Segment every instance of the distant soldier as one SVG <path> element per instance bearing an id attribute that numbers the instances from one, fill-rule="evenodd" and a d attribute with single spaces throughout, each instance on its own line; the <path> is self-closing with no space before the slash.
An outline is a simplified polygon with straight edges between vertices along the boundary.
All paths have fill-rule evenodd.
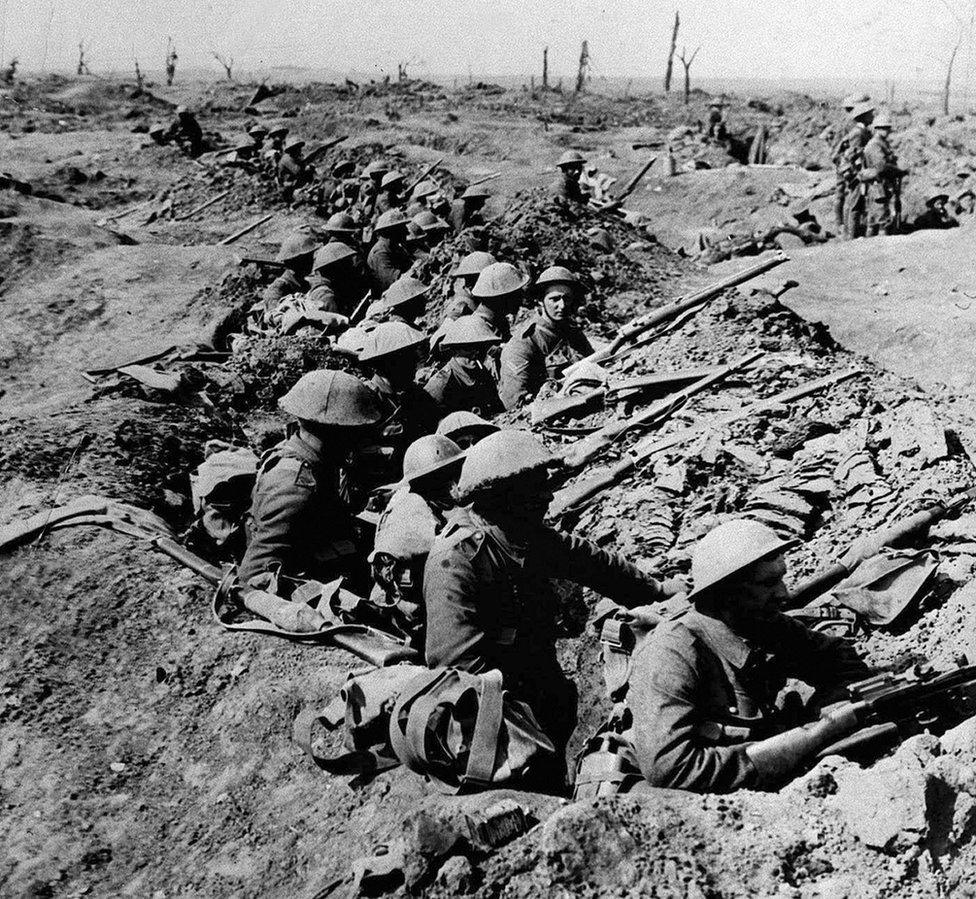
<path id="1" fill-rule="evenodd" d="M 586 199 L 580 187 L 580 180 L 586 160 L 577 150 L 566 150 L 555 165 L 560 172 L 550 186 L 549 194 L 551 199 L 570 204 L 585 203 Z"/>
<path id="2" fill-rule="evenodd" d="M 304 294 L 308 292 L 310 286 L 308 280 L 318 243 L 308 232 L 298 231 L 291 234 L 283 241 L 275 260 L 283 266 L 283 271 L 263 292 L 262 299 L 265 309 L 272 309 L 286 296 L 296 293 Z"/>
<path id="3" fill-rule="evenodd" d="M 866 188 L 862 175 L 864 167 L 864 151 L 871 137 L 870 126 L 876 111 L 871 103 L 866 102 L 856 105 L 851 112 L 852 127 L 835 146 L 833 157 L 837 181 L 835 197 L 835 213 L 840 210 L 840 222 L 843 226 L 844 235 L 849 239 L 863 236 L 865 230 Z"/>
<path id="4" fill-rule="evenodd" d="M 359 292 L 355 278 L 356 252 L 352 247 L 336 241 L 332 241 L 315 252 L 312 267 L 312 275 L 309 279 L 310 288 L 307 295 L 309 302 L 320 311 L 340 314 L 348 318 L 363 299 L 364 294 Z"/>
<path id="5" fill-rule="evenodd" d="M 419 231 L 417 248 L 420 252 L 425 254 L 435 247 L 443 240 L 450 230 L 450 226 L 442 219 L 429 210 L 424 210 L 415 216 L 411 221 Z"/>
<path id="6" fill-rule="evenodd" d="M 951 216 L 947 209 L 949 197 L 945 192 L 926 199 L 926 211 L 918 216 L 912 224 L 912 230 L 939 229 L 948 229 L 960 226 L 958 220 Z"/>
<path id="7" fill-rule="evenodd" d="M 261 157 L 263 168 L 270 178 L 277 178 L 278 165 L 282 157 L 284 144 L 289 130 L 285 125 L 279 123 L 269 126 Z"/>
<path id="8" fill-rule="evenodd" d="M 898 159 L 889 141 L 893 123 L 889 113 L 882 113 L 875 118 L 873 124 L 874 133 L 864 150 L 864 180 L 869 185 L 868 226 L 868 236 L 875 236 L 881 233 L 896 234 L 901 230 L 901 181 L 908 172 L 898 166 Z"/>
<path id="9" fill-rule="evenodd" d="M 728 138 L 727 128 L 723 110 L 725 105 L 723 100 L 712 100 L 709 105 L 708 122 L 706 132 L 706 137 L 711 140 L 718 142 L 725 142 Z"/>
<path id="10" fill-rule="evenodd" d="M 359 195 L 360 213 L 359 217 L 363 221 L 368 221 L 374 218 L 376 201 L 380 191 L 380 186 L 383 178 L 391 169 L 389 164 L 381 160 L 374 160 L 367 165 L 360 174 L 360 186 Z"/>
<path id="11" fill-rule="evenodd" d="M 489 190 L 483 185 L 475 185 L 467 188 L 460 196 L 451 203 L 448 221 L 455 233 L 459 233 L 464 229 L 470 227 L 479 227 L 485 225 L 482 213 L 484 206 L 491 194 Z"/>
<path id="12" fill-rule="evenodd" d="M 374 214 L 381 214 L 394 209 L 399 209 L 405 204 L 401 195 L 405 179 L 403 173 L 396 171 L 390 171 L 385 174 L 380 183 L 380 190 L 374 206 Z"/>
<path id="13" fill-rule="evenodd" d="M 540 309 L 501 350 L 500 361 L 499 394 L 506 409 L 512 409 L 535 396 L 548 378 L 557 376 L 569 361 L 593 353 L 592 345 L 575 321 L 575 313 L 581 299 L 581 286 L 577 276 L 564 267 L 552 266 L 544 271 L 537 280 L 535 290 L 540 298 Z"/>
<path id="14" fill-rule="evenodd" d="M 259 154 L 264 150 L 264 142 L 267 136 L 268 132 L 267 128 L 263 125 L 257 123 L 248 128 L 247 133 L 253 144 L 255 152 Z"/>
<path id="15" fill-rule="evenodd" d="M 467 315 L 450 322 L 445 329 L 440 345 L 441 353 L 449 356 L 447 363 L 431 376 L 424 387 L 438 405 L 441 415 L 463 410 L 475 413 L 480 416 L 493 415 L 502 411 L 496 382 L 486 363 L 488 350 L 500 344 L 500 339 L 479 316 Z"/>
<path id="16" fill-rule="evenodd" d="M 169 142 L 169 138 L 167 130 L 161 123 L 155 123 L 148 129 L 148 134 L 151 140 L 156 144 L 160 146 L 164 146 Z"/>
<path id="17" fill-rule="evenodd" d="M 431 180 L 425 179 L 416 184 L 410 194 L 409 203 L 405 211 L 408 216 L 413 217 L 429 208 L 429 201 L 438 196 L 439 190 L 438 185 Z"/>
<path id="18" fill-rule="evenodd" d="M 202 130 L 195 116 L 190 112 L 186 106 L 181 105 L 176 108 L 176 116 L 167 133 L 167 139 L 176 142 L 187 155 L 195 158 L 204 151 L 204 139 Z"/>
<path id="19" fill-rule="evenodd" d="M 296 190 L 310 183 L 314 177 L 314 168 L 306 164 L 303 157 L 304 140 L 296 137 L 288 139 L 284 144 L 282 155 L 278 162 L 277 175 L 277 180 L 285 200 L 289 202 L 293 199 Z"/>
<path id="20" fill-rule="evenodd" d="M 297 579 L 310 578 L 326 581 L 354 572 L 363 557 L 357 550 L 352 511 L 339 494 L 338 483 L 345 456 L 367 438 L 382 416 L 377 397 L 357 378 L 341 371 L 321 370 L 305 374 L 279 402 L 281 409 L 297 419 L 297 427 L 293 434 L 265 454 L 259 466 L 248 523 L 248 545 L 238 571 L 240 583 L 261 589 L 272 589 L 277 581 L 277 592 L 287 596 Z"/>
<path id="21" fill-rule="evenodd" d="M 351 264 L 353 271 L 350 277 L 349 290 L 361 299 L 371 290 L 371 277 L 366 258 L 361 241 L 361 229 L 348 212 L 338 212 L 328 218 L 323 229 L 329 240 L 345 244 L 356 252 Z"/>
<path id="22" fill-rule="evenodd" d="M 334 164 L 331 171 L 333 186 L 327 198 L 327 206 L 334 212 L 347 212 L 352 210 L 358 202 L 360 187 L 358 180 L 354 177 L 355 173 L 355 165 L 352 160 L 344 159 Z"/>
<path id="23" fill-rule="evenodd" d="M 406 237 L 409 220 L 401 210 L 393 209 L 381 214 L 374 225 L 375 242 L 368 255 L 367 262 L 371 275 L 374 296 L 379 296 L 395 281 L 409 270 L 413 261 L 412 255 L 404 243 Z"/>

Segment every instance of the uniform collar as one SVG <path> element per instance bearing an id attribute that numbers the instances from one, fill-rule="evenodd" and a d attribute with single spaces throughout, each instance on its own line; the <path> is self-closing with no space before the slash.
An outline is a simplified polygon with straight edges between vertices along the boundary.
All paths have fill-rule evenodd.
<path id="1" fill-rule="evenodd" d="M 736 633 L 726 624 L 720 620 L 703 614 L 692 608 L 681 620 L 686 626 L 700 637 L 713 651 L 738 671 L 744 668 L 752 652 L 752 648 L 748 642 Z"/>

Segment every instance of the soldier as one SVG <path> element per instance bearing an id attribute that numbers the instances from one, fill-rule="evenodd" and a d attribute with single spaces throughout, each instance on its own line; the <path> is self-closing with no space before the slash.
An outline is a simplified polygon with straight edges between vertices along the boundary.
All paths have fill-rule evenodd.
<path id="1" fill-rule="evenodd" d="M 949 200 L 949 194 L 941 193 L 925 200 L 926 211 L 917 217 L 912 224 L 912 230 L 937 229 L 947 229 L 960 226 L 958 220 L 950 215 L 946 206 Z"/>
<path id="2" fill-rule="evenodd" d="M 442 241 L 450 230 L 450 226 L 442 219 L 429 210 L 424 210 L 416 215 L 411 221 L 419 233 L 416 245 L 418 253 L 421 257 L 425 256 Z"/>
<path id="3" fill-rule="evenodd" d="M 365 335 L 363 348 L 359 355 L 359 361 L 374 373 L 369 385 L 378 396 L 382 413 L 381 433 L 377 445 L 363 457 L 368 472 L 363 476 L 375 486 L 391 482 L 398 476 L 406 447 L 419 437 L 433 433 L 440 418 L 439 411 L 431 397 L 414 382 L 420 355 L 426 344 L 426 336 L 403 322 L 381 322 Z"/>
<path id="4" fill-rule="evenodd" d="M 384 294 L 382 300 L 383 316 L 386 321 L 398 322 L 408 325 L 413 328 L 418 328 L 418 321 L 426 312 L 427 297 L 430 287 L 418 279 L 404 275 L 391 285 Z"/>
<path id="5" fill-rule="evenodd" d="M 593 353 L 593 347 L 574 319 L 575 312 L 580 300 L 581 287 L 577 276 L 564 267 L 552 266 L 542 273 L 534 286 L 541 297 L 540 309 L 502 349 L 500 359 L 499 394 L 506 409 L 513 409 L 525 400 L 533 398 L 549 377 L 556 377 L 569 361 Z"/>
<path id="6" fill-rule="evenodd" d="M 466 228 L 483 226 L 485 224 L 482 214 L 483 208 L 491 194 L 484 185 L 475 185 L 467 188 L 461 195 L 451 203 L 448 221 L 455 233 L 459 233 Z"/>
<path id="7" fill-rule="evenodd" d="M 247 129 L 247 134 L 253 145 L 255 154 L 259 154 L 264 148 L 264 141 L 268 134 L 268 129 L 264 126 L 260 124 L 255 124 Z"/>
<path id="8" fill-rule="evenodd" d="M 419 438 L 408 447 L 404 455 L 402 485 L 392 496 L 377 525 L 374 549 L 369 558 L 376 589 L 370 599 L 392 610 L 393 621 L 403 632 L 417 634 L 423 621 L 423 570 L 436 534 L 444 527 L 446 513 L 455 506 L 452 493 L 464 456 L 461 447 L 447 437 L 434 434 Z"/>
<path id="9" fill-rule="evenodd" d="M 901 180 L 908 172 L 897 165 L 898 158 L 890 144 L 889 138 L 893 123 L 889 114 L 885 112 L 877 116 L 873 122 L 874 133 L 864 149 L 864 179 L 869 185 L 868 236 L 875 236 L 880 233 L 895 234 L 901 230 Z"/>
<path id="10" fill-rule="evenodd" d="M 429 208 L 428 203 L 431 199 L 437 196 L 439 189 L 436 183 L 430 180 L 425 179 L 416 184 L 410 194 L 410 202 L 406 209 L 406 215 L 413 217 Z"/>
<path id="11" fill-rule="evenodd" d="M 500 430 L 498 426 L 470 412 L 462 410 L 448 414 L 439 423 L 435 433 L 448 437 L 458 444 L 463 449 L 467 449 L 485 437 Z"/>
<path id="12" fill-rule="evenodd" d="M 498 261 L 489 253 L 481 251 L 475 251 L 463 257 L 451 273 L 451 277 L 454 286 L 453 293 L 445 305 L 443 321 L 447 322 L 472 313 L 478 304 L 471 291 L 481 272 L 488 266 Z"/>
<path id="13" fill-rule="evenodd" d="M 548 471 L 557 461 L 535 437 L 524 431 L 500 431 L 481 440 L 467 451 L 456 493 L 464 508 L 453 509 L 430 551 L 424 571 L 424 600 L 427 611 L 425 658 L 429 667 L 449 666 L 479 674 L 495 668 L 502 672 L 506 690 L 529 703 L 543 729 L 560 749 L 565 747 L 576 721 L 576 690 L 556 660 L 557 601 L 548 581 L 556 576 L 587 586 L 628 606 L 643 606 L 677 591 L 681 585 L 659 583 L 620 556 L 600 549 L 589 542 L 544 526 L 543 519 L 552 497 Z M 553 782 L 564 773 L 560 758 L 550 776 Z"/>
<path id="14" fill-rule="evenodd" d="M 283 241 L 275 260 L 283 265 L 283 272 L 263 292 L 262 299 L 265 309 L 271 309 L 285 296 L 295 293 L 306 294 L 310 287 L 308 280 L 313 262 L 313 257 L 318 245 L 316 240 L 308 232 L 296 231 Z"/>
<path id="15" fill-rule="evenodd" d="M 364 294 L 359 292 L 355 278 L 356 251 L 345 244 L 333 241 L 316 251 L 313 258 L 312 268 L 313 276 L 309 279 L 310 289 L 307 295 L 308 301 L 321 311 L 326 312 L 337 313 L 348 318 L 363 299 Z"/>
<path id="16" fill-rule="evenodd" d="M 248 527 L 249 541 L 237 575 L 243 584 L 260 589 L 274 589 L 278 576 L 287 580 L 277 585 L 277 592 L 287 596 L 294 579 L 311 578 L 326 581 L 354 572 L 357 560 L 353 522 L 349 506 L 341 499 L 338 490 L 339 472 L 346 454 L 367 439 L 370 429 L 379 422 L 381 415 L 377 397 L 356 377 L 340 371 L 322 370 L 305 374 L 279 402 L 281 409 L 297 418 L 297 430 L 262 457 L 253 491 Z"/>
<path id="17" fill-rule="evenodd" d="M 148 129 L 148 134 L 151 140 L 156 144 L 160 146 L 163 146 L 167 144 L 169 140 L 167 129 L 160 123 L 155 123 Z"/>
<path id="18" fill-rule="evenodd" d="M 380 185 L 383 178 L 390 169 L 390 165 L 380 160 L 374 160 L 367 165 L 360 174 L 360 187 L 359 191 L 360 217 L 362 221 L 369 221 L 374 216 L 376 200 L 380 190 Z"/>
<path id="19" fill-rule="evenodd" d="M 725 142 L 728 138 L 728 134 L 725 120 L 723 112 L 724 106 L 724 101 L 720 100 L 712 100 L 709 105 L 708 124 L 706 132 L 706 137 L 711 140 L 718 142 Z"/>
<path id="20" fill-rule="evenodd" d="M 404 203 L 401 193 L 404 186 L 404 174 L 395 170 L 386 173 L 380 183 L 380 191 L 376 199 L 374 207 L 374 214 L 381 214 L 402 207 Z"/>
<path id="21" fill-rule="evenodd" d="M 774 789 L 799 772 L 816 751 L 837 739 L 849 724 L 830 717 L 800 728 L 773 704 L 789 675 L 827 692 L 871 673 L 842 639 L 813 632 L 779 611 L 786 596 L 784 553 L 798 541 L 783 541 L 768 526 L 739 518 L 716 527 L 697 544 L 692 557 L 693 592 L 687 597 L 695 607 L 680 617 L 662 622 L 637 648 L 632 661 L 628 703 L 633 719 L 633 741 L 640 770 L 651 786 L 720 793 L 741 789 Z"/>
<path id="22" fill-rule="evenodd" d="M 586 198 L 581 189 L 579 181 L 586 161 L 582 154 L 575 150 L 566 150 L 556 164 L 559 174 L 550 187 L 550 199 L 573 204 L 586 202 Z"/>
<path id="23" fill-rule="evenodd" d="M 344 159 L 335 163 L 330 171 L 334 186 L 327 198 L 329 208 L 336 212 L 351 211 L 356 205 L 359 199 L 360 185 L 358 180 L 354 177 L 355 171 L 355 164 L 352 160 Z"/>
<path id="24" fill-rule="evenodd" d="M 849 240 L 863 235 L 864 201 L 864 188 L 859 176 L 863 166 L 863 152 L 871 137 L 869 127 L 874 115 L 874 106 L 867 101 L 853 107 L 850 114 L 852 126 L 834 147 L 832 158 L 834 162 L 837 182 L 835 190 L 835 215 L 838 225 L 843 227 L 844 234 Z"/>
<path id="25" fill-rule="evenodd" d="M 511 264 L 503 262 L 496 262 L 485 267 L 479 274 L 472 291 L 472 296 L 477 302 L 475 310 L 472 314 L 482 318 L 494 334 L 504 342 L 511 338 L 510 317 L 516 313 L 521 304 L 529 279 Z"/>
<path id="26" fill-rule="evenodd" d="M 392 209 L 380 215 L 373 229 L 376 236 L 376 240 L 367 257 L 367 263 L 371 276 L 374 296 L 379 296 L 395 281 L 409 270 L 412 264 L 412 257 L 404 242 L 406 237 L 409 220 L 400 209 Z"/>
<path id="27" fill-rule="evenodd" d="M 371 276 L 360 238 L 361 230 L 351 215 L 347 212 L 337 212 L 327 220 L 323 229 L 330 241 L 342 243 L 354 250 L 355 256 L 351 261 L 352 273 L 349 277 L 349 292 L 357 296 L 357 303 L 371 290 Z"/>
<path id="28" fill-rule="evenodd" d="M 503 410 L 495 380 L 486 363 L 488 349 L 499 345 L 500 339 L 479 316 L 467 315 L 450 322 L 447 326 L 440 344 L 441 351 L 450 356 L 448 362 L 429 378 L 424 388 L 436 402 L 442 415 L 461 410 L 473 412 L 479 415 L 493 415 Z"/>
<path id="29" fill-rule="evenodd" d="M 277 180 L 285 200 L 289 202 L 293 199 L 296 190 L 311 182 L 314 176 L 314 167 L 305 164 L 302 151 L 306 142 L 298 137 L 288 139 L 284 144 L 283 151 L 278 163 L 277 174 Z"/>
<path id="30" fill-rule="evenodd" d="M 204 140 L 202 130 L 195 116 L 190 112 L 186 106 L 181 105 L 176 108 L 176 116 L 167 133 L 167 139 L 176 142 L 186 154 L 194 158 L 200 155 L 204 150 Z"/>

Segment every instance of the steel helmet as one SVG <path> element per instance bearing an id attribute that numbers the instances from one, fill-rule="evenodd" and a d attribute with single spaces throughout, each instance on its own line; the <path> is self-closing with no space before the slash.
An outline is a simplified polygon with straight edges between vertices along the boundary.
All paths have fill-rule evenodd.
<path id="1" fill-rule="evenodd" d="M 331 426 L 359 427 L 378 423 L 382 416 L 377 396 L 370 388 L 354 376 L 342 371 L 325 369 L 306 373 L 278 402 L 282 410 L 300 419 Z"/>
<path id="2" fill-rule="evenodd" d="M 699 540 L 693 552 L 691 571 L 694 588 L 688 595 L 689 599 L 697 598 L 706 591 L 756 563 L 779 555 L 799 544 L 800 540 L 785 540 L 769 527 L 751 519 L 734 519 L 720 524 Z"/>
<path id="3" fill-rule="evenodd" d="M 890 113 L 887 111 L 882 111 L 877 114 L 872 123 L 872 127 L 876 130 L 884 128 L 888 128 L 889 129 L 893 127 L 893 122 Z"/>
<path id="4" fill-rule="evenodd" d="M 448 414 L 438 424 L 435 433 L 448 437 L 456 441 L 463 439 L 467 436 L 475 437 L 477 434 L 476 440 L 501 430 L 498 426 L 467 410 L 460 410 Z"/>
<path id="5" fill-rule="evenodd" d="M 415 351 L 427 341 L 426 335 L 414 328 L 402 322 L 384 322 L 377 325 L 367 336 L 364 348 L 359 355 L 359 361 L 364 362 L 374 362 L 379 359 L 410 350 Z"/>
<path id="6" fill-rule="evenodd" d="M 407 233 L 406 242 L 418 242 L 423 241 L 426 237 L 426 232 L 418 225 L 414 221 L 410 221 L 407 226 Z"/>
<path id="7" fill-rule="evenodd" d="M 868 103 L 871 99 L 865 94 L 853 93 L 844 98 L 842 105 L 843 108 L 849 111 L 859 104 Z"/>
<path id="8" fill-rule="evenodd" d="M 484 269 L 497 261 L 492 254 L 482 251 L 475 251 L 463 257 L 455 268 L 451 273 L 452 278 L 478 275 Z"/>
<path id="9" fill-rule="evenodd" d="M 495 262 L 485 267 L 480 273 L 472 291 L 472 296 L 482 299 L 502 297 L 517 293 L 525 288 L 529 279 L 510 263 L 502 262 Z"/>
<path id="10" fill-rule="evenodd" d="M 356 251 L 346 244 L 336 241 L 332 241 L 316 251 L 313 258 L 313 271 L 321 270 L 341 261 L 356 256 Z"/>
<path id="11" fill-rule="evenodd" d="M 461 199 L 486 199 L 491 195 L 489 190 L 483 185 L 472 185 L 465 189 L 465 190 L 461 195 Z"/>
<path id="12" fill-rule="evenodd" d="M 247 134 L 252 137 L 263 137 L 268 134 L 268 130 L 264 125 L 258 124 L 254 124 L 247 130 Z"/>
<path id="13" fill-rule="evenodd" d="M 466 454 L 453 440 L 442 435 L 430 434 L 417 439 L 407 447 L 403 460 L 403 480 L 411 485 L 427 476 L 452 469 L 459 470 Z"/>
<path id="14" fill-rule="evenodd" d="M 457 490 L 459 500 L 463 502 L 471 501 L 477 493 L 496 489 L 512 479 L 529 473 L 545 469 L 556 463 L 556 459 L 535 436 L 526 431 L 518 430 L 501 430 L 486 437 L 470 448 L 463 464 Z"/>
<path id="15" fill-rule="evenodd" d="M 940 193 L 930 197 L 925 201 L 925 205 L 931 208 L 937 205 L 946 203 L 949 199 L 949 195 L 945 193 Z"/>
<path id="16" fill-rule="evenodd" d="M 339 212 L 332 215 L 325 224 L 324 231 L 331 234 L 344 234 L 353 235 L 357 233 L 359 229 L 355 221 L 350 214 L 343 212 Z"/>
<path id="17" fill-rule="evenodd" d="M 305 140 L 298 137 L 292 137 L 285 142 L 283 148 L 286 151 L 299 149 L 305 145 Z"/>
<path id="18" fill-rule="evenodd" d="M 388 171 L 383 177 L 380 184 L 381 189 L 387 189 L 394 186 L 398 186 L 404 182 L 404 176 L 402 172 L 395 170 L 391 171 Z"/>
<path id="19" fill-rule="evenodd" d="M 570 168 L 581 167 L 586 161 L 584 156 L 576 150 L 566 150 L 560 157 L 556 164 L 557 168 Z"/>
<path id="20" fill-rule="evenodd" d="M 392 309 L 424 296 L 431 288 L 418 279 L 405 274 L 395 281 L 383 294 L 383 309 Z"/>
<path id="21" fill-rule="evenodd" d="M 187 106 L 181 104 L 176 107 L 175 112 L 176 116 L 184 116 L 189 114 L 189 110 Z"/>
<path id="22" fill-rule="evenodd" d="M 331 174 L 336 177 L 342 177 L 345 175 L 351 175 L 355 170 L 355 164 L 353 160 L 347 159 L 340 159 L 331 167 Z"/>
<path id="23" fill-rule="evenodd" d="M 471 315 L 464 315 L 447 324 L 440 346 L 445 347 L 462 347 L 487 346 L 502 343 L 501 338 L 490 327 L 481 316 Z"/>
<path id="24" fill-rule="evenodd" d="M 380 233 L 386 231 L 400 230 L 406 228 L 410 221 L 401 209 L 391 209 L 381 214 L 378 218 L 373 229 L 375 233 Z"/>
<path id="25" fill-rule="evenodd" d="M 430 196 L 438 192 L 439 188 L 437 184 L 430 180 L 425 179 L 419 182 L 413 189 L 411 193 L 411 199 L 418 200 Z"/>
<path id="26" fill-rule="evenodd" d="M 314 253 L 319 243 L 307 232 L 297 231 L 285 238 L 276 257 L 277 262 L 285 263 L 296 260 L 304 256 Z"/>
<path id="27" fill-rule="evenodd" d="M 555 265 L 549 267 L 542 272 L 536 281 L 535 286 L 536 290 L 541 294 L 551 285 L 569 285 L 579 292 L 581 285 L 578 276 L 567 268 L 562 266 Z"/>
<path id="28" fill-rule="evenodd" d="M 289 130 L 288 127 L 280 123 L 273 125 L 268 129 L 267 135 L 268 137 L 283 136 L 287 134 Z"/>
<path id="29" fill-rule="evenodd" d="M 854 106 L 850 113 L 850 118 L 855 121 L 865 117 L 875 112 L 875 108 L 873 104 L 869 102 L 863 102 Z"/>
<path id="30" fill-rule="evenodd" d="M 412 223 L 424 232 L 448 230 L 450 226 L 442 219 L 429 210 L 424 210 L 412 218 Z"/>
<path id="31" fill-rule="evenodd" d="M 235 153 L 253 153 L 256 149 L 255 144 L 248 138 L 244 138 L 237 141 L 231 148 Z"/>

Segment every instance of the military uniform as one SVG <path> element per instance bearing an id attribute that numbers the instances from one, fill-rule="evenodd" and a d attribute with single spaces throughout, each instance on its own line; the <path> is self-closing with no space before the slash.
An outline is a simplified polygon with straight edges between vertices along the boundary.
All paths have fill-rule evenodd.
<path id="1" fill-rule="evenodd" d="M 356 285 L 346 278 L 337 277 L 329 272 L 313 274 L 309 280 L 310 288 L 307 294 L 307 299 L 323 311 L 339 313 L 348 317 L 363 298 L 365 292 L 358 293 Z"/>
<path id="2" fill-rule="evenodd" d="M 463 365 L 457 358 L 451 358 L 445 365 L 432 375 L 423 388 L 439 406 L 441 417 L 455 411 L 469 411 L 484 417 L 491 416 L 503 410 L 498 394 L 496 383 L 489 370 L 483 366 L 472 367 Z"/>
<path id="3" fill-rule="evenodd" d="M 556 659 L 557 601 L 549 583 L 551 577 L 565 578 L 610 596 L 631 607 L 661 599 L 659 583 L 623 559 L 581 539 L 541 525 L 530 530 L 519 543 L 467 507 L 449 512 L 447 523 L 430 550 L 424 573 L 424 596 L 427 612 L 425 655 L 428 666 L 452 666 L 477 674 L 496 668 L 503 673 L 506 688 L 528 701 L 544 730 L 560 745 L 564 745 L 576 724 L 576 689 L 562 672 Z"/>
<path id="4" fill-rule="evenodd" d="M 202 130 L 197 120 L 190 112 L 175 119 L 167 132 L 167 138 L 178 143 L 182 149 L 192 157 L 199 156 L 204 150 L 204 139 Z"/>
<path id="5" fill-rule="evenodd" d="M 659 624 L 634 652 L 627 703 L 633 717 L 633 743 L 638 764 L 647 782 L 656 787 L 718 793 L 767 787 L 745 751 L 748 743 L 777 734 L 800 723 L 779 712 L 773 704 L 787 677 L 795 677 L 826 692 L 871 673 L 843 640 L 814 632 L 787 616 L 774 612 L 753 623 L 748 640 L 721 621 L 692 609 L 681 617 Z"/>
<path id="6" fill-rule="evenodd" d="M 499 395 L 506 409 L 512 409 L 525 399 L 534 397 L 549 377 L 555 377 L 567 363 L 579 357 L 588 355 L 594 351 L 589 340 L 573 320 L 556 322 L 541 312 L 519 329 L 517 333 L 501 350 L 499 384 Z"/>
<path id="7" fill-rule="evenodd" d="M 285 269 L 271 284 L 266 287 L 262 294 L 262 301 L 266 309 L 272 309 L 286 296 L 297 293 L 304 294 L 308 292 L 310 285 L 306 279 L 300 277 L 292 269 Z"/>
<path id="8" fill-rule="evenodd" d="M 410 269 L 412 262 L 412 258 L 408 250 L 400 244 L 393 241 L 388 237 L 380 235 L 376 240 L 367 257 L 367 264 L 372 277 L 374 295 L 379 295 Z"/>
<path id="9" fill-rule="evenodd" d="M 851 129 L 842 136 L 834 146 L 832 154 L 836 176 L 835 200 L 834 207 L 837 224 L 844 227 L 846 236 L 851 237 L 860 236 L 857 221 L 862 194 L 858 175 L 863 166 L 863 151 L 871 137 L 870 129 L 862 122 L 855 122 Z"/>
<path id="10" fill-rule="evenodd" d="M 471 295 L 471 290 L 458 278 L 453 294 L 448 299 L 445 305 L 443 315 L 443 322 L 451 321 L 474 312 L 478 305 L 477 300 Z"/>
<path id="11" fill-rule="evenodd" d="M 376 199 L 373 208 L 373 214 L 377 215 L 402 206 L 402 202 L 398 195 L 393 194 L 388 191 L 382 191 Z"/>
<path id="12" fill-rule="evenodd" d="M 305 577 L 328 580 L 350 572 L 355 555 L 353 518 L 338 492 L 338 471 L 334 463 L 324 456 L 321 444 L 313 438 L 304 439 L 297 432 L 267 452 L 261 461 L 252 495 L 252 504 L 248 522 L 249 542 L 239 569 L 239 578 L 244 585 L 253 578 L 279 569 L 282 575 L 289 578 Z"/>
<path id="13" fill-rule="evenodd" d="M 550 186 L 549 191 L 550 199 L 570 203 L 584 203 L 586 199 L 577 178 L 571 177 L 561 170 Z"/>
<path id="14" fill-rule="evenodd" d="M 313 170 L 291 154 L 283 153 L 277 164 L 277 180 L 282 190 L 283 195 L 289 200 L 293 197 L 295 190 L 307 184 L 312 178 Z"/>
<path id="15" fill-rule="evenodd" d="M 903 173 L 897 164 L 897 157 L 885 134 L 876 131 L 865 147 L 863 154 L 864 158 L 865 174 L 871 173 L 868 208 L 868 234 L 873 235 L 881 233 L 890 233 L 897 227 L 899 214 L 897 208 L 900 191 L 900 179 Z"/>
<path id="16" fill-rule="evenodd" d="M 480 226 L 484 225 L 484 221 L 480 212 L 459 198 L 451 202 L 447 218 L 448 222 L 456 233 L 467 227 Z"/>

